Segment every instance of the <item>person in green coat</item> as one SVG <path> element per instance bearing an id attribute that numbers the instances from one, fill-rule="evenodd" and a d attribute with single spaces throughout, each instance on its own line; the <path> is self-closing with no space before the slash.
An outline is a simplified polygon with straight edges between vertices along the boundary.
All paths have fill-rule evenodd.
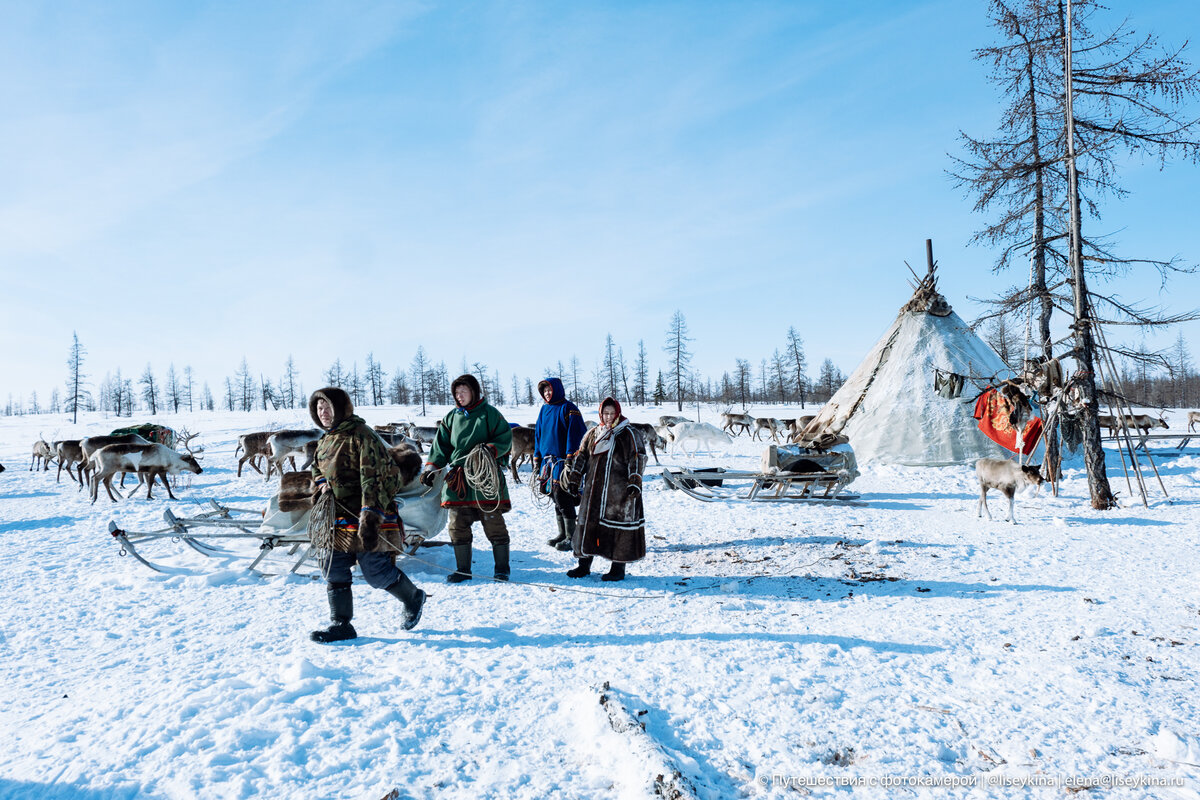
<path id="1" fill-rule="evenodd" d="M 404 604 L 403 629 L 411 629 L 419 622 L 426 596 L 394 563 L 403 543 L 403 525 L 398 516 L 396 502 L 387 490 L 391 458 L 383 442 L 361 417 L 355 416 L 349 395 L 341 388 L 327 387 L 313 393 L 309 402 L 310 416 L 325 432 L 319 441 L 312 466 L 312 476 L 317 494 L 330 494 L 335 502 L 332 550 L 325 554 L 321 566 L 328 583 L 327 590 L 332 625 L 310 635 L 315 642 L 328 643 L 356 638 L 357 634 L 351 623 L 353 608 L 351 569 L 357 561 L 366 582 L 373 587 L 383 589 Z"/>
<path id="2" fill-rule="evenodd" d="M 479 521 L 493 549 L 495 580 L 507 581 L 510 575 L 509 560 L 510 539 L 503 515 L 512 508 L 503 471 L 512 447 L 511 426 L 497 409 L 485 401 L 477 378 L 466 373 L 455 379 L 450 386 L 457 406 L 440 421 L 426 464 L 427 468 L 421 480 L 431 486 L 436 472 L 449 465 L 442 492 L 442 506 L 449 510 L 448 529 L 455 556 L 456 571 L 447 577 L 448 583 L 458 583 L 472 578 L 472 524 Z M 494 496 L 489 496 L 467 482 L 464 470 L 468 457 L 478 447 L 483 447 L 496 462 Z"/>

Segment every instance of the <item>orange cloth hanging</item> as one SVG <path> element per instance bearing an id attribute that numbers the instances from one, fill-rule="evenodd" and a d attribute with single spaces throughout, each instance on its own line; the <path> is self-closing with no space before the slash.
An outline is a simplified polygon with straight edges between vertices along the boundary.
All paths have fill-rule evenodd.
<path id="1" fill-rule="evenodd" d="M 1009 419 L 1012 409 L 1010 402 L 996 389 L 989 387 L 976 401 L 974 416 L 979 422 L 979 429 L 989 438 L 1006 449 L 1025 455 L 1030 454 L 1035 448 L 1042 432 L 1043 422 L 1040 417 L 1031 417 L 1020 436 L 1021 445 L 1018 449 L 1018 432 Z"/>

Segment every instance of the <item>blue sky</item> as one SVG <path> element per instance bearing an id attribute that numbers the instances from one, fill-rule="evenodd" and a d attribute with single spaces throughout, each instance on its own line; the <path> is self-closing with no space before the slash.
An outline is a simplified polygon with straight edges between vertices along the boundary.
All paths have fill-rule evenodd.
<path id="1" fill-rule="evenodd" d="M 994 127 L 999 101 L 971 50 L 992 40 L 983 2 L 492 3 L 8 3 L 0 40 L 3 114 L 0 118 L 0 337 L 0 392 L 46 397 L 63 382 L 72 329 L 88 349 L 93 382 L 119 366 L 126 375 L 188 364 L 215 388 L 246 357 L 252 369 L 274 378 L 292 353 L 310 390 L 334 358 L 361 363 L 370 351 L 390 370 L 410 363 L 418 344 L 454 371 L 463 358 L 525 377 L 576 354 L 590 368 L 610 332 L 629 355 L 643 338 L 657 367 L 666 326 L 676 308 L 689 320 L 697 369 L 716 377 L 739 357 L 758 363 L 796 326 L 814 367 L 826 356 L 851 371 L 908 297 L 906 261 L 920 269 L 926 238 L 933 238 L 945 294 L 965 318 L 980 311 L 966 296 L 988 296 L 1026 275 L 992 276 L 993 253 L 966 243 L 983 221 L 946 176 L 959 129 L 984 136 Z M 1200 261 L 1200 239 L 1192 222 L 1198 172 L 1193 165 L 1130 163 L 1123 177 L 1133 196 L 1106 208 L 1096 228 L 1117 233 L 1123 252 Z M 1181 311 L 1200 307 L 1200 276 L 1179 277 L 1164 290 L 1153 273 L 1113 284 L 1122 297 Z M 1200 31 L 1195 3 L 1161 2 L 1134 10 L 1132 23 L 1176 45 Z M 1183 329 L 1200 361 L 1200 325 Z"/>

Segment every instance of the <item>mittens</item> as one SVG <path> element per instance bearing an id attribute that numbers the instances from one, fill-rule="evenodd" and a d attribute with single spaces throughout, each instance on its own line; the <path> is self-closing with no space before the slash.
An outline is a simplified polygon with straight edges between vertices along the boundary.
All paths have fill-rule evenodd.
<path id="1" fill-rule="evenodd" d="M 360 512 L 358 523 L 358 530 L 364 552 L 374 551 L 378 545 L 382 516 L 370 508 L 363 508 Z"/>
<path id="2" fill-rule="evenodd" d="M 419 478 L 420 482 L 427 487 L 432 487 L 434 483 L 437 473 L 437 471 L 432 469 L 428 469 L 422 473 Z"/>

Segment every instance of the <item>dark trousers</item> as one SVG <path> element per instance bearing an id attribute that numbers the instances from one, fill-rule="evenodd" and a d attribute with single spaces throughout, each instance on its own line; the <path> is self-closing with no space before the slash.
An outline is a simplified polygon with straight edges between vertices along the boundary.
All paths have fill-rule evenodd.
<path id="1" fill-rule="evenodd" d="M 556 482 L 553 487 L 551 495 L 557 514 L 568 520 L 576 520 L 577 516 L 577 507 L 580 501 L 577 497 L 571 495 L 565 492 Z"/>
<path id="2" fill-rule="evenodd" d="M 367 583 L 374 588 L 385 589 L 400 580 L 403 573 L 395 565 L 394 554 L 373 552 L 348 553 L 335 551 L 322 561 L 322 571 L 329 584 L 351 584 L 351 568 L 357 562 Z"/>
<path id="3" fill-rule="evenodd" d="M 486 537 L 492 545 L 508 545 L 510 541 L 509 534 L 502 514 L 473 507 L 461 507 L 449 509 L 448 529 L 451 543 L 455 545 L 470 544 L 473 537 L 471 527 L 474 522 L 480 522 Z"/>

